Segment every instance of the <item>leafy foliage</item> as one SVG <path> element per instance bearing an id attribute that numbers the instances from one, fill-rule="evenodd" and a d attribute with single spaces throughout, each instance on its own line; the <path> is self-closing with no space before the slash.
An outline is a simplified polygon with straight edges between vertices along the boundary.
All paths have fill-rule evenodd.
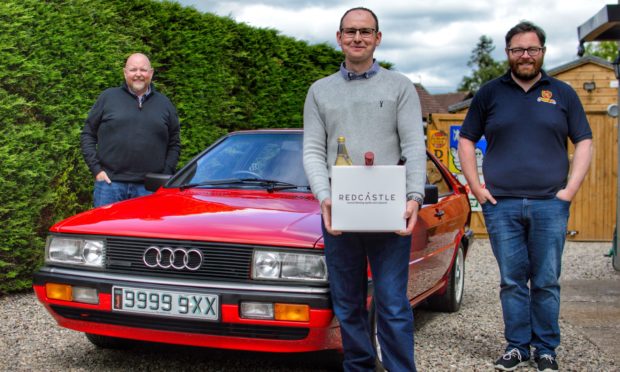
<path id="1" fill-rule="evenodd" d="M 93 180 L 82 159 L 79 147 L 79 134 L 89 109 L 103 89 L 122 83 L 122 69 L 127 55 L 139 51 L 149 55 L 155 69 L 154 84 L 177 105 L 181 123 L 182 151 L 180 164 L 184 163 L 220 136 L 232 130 L 255 128 L 301 126 L 303 104 L 308 87 L 313 81 L 336 71 L 342 58 L 341 53 L 326 45 L 312 45 L 280 35 L 275 30 L 253 28 L 224 17 L 201 13 L 174 3 L 149 0 L 8 0 L 0 2 L 0 129 L 0 220 L 4 222 L 0 234 L 0 294 L 30 287 L 32 273 L 41 263 L 46 232 L 53 223 L 90 207 Z"/>
<path id="2" fill-rule="evenodd" d="M 618 54 L 618 43 L 614 41 L 604 41 L 600 42 L 594 42 L 586 43 L 585 48 L 585 55 L 590 55 L 599 57 L 604 59 L 609 62 L 613 62 L 616 58 Z"/>
<path id="3" fill-rule="evenodd" d="M 458 89 L 460 91 L 476 92 L 484 83 L 502 75 L 506 72 L 508 65 L 506 61 L 502 62 L 495 61 L 491 55 L 492 51 L 495 49 L 492 38 L 482 34 L 476 46 L 473 50 L 467 65 L 472 68 L 472 75 L 463 77 Z"/>

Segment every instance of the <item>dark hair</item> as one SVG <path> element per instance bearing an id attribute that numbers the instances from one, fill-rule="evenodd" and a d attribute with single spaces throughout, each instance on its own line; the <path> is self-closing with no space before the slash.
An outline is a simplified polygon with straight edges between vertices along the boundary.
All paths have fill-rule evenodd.
<path id="1" fill-rule="evenodd" d="M 339 29 L 342 30 L 343 26 L 343 21 L 347 14 L 351 13 L 349 12 L 360 10 L 369 12 L 375 20 L 376 26 L 375 32 L 379 32 L 379 26 L 378 19 L 375 13 L 371 10 L 367 8 L 363 7 L 356 7 L 348 10 L 344 13 L 340 21 L 340 24 Z"/>
<path id="2" fill-rule="evenodd" d="M 521 22 L 509 30 L 505 37 L 506 47 L 509 47 L 511 39 L 518 34 L 529 32 L 535 32 L 543 48 L 545 45 L 546 39 L 546 35 L 543 29 L 529 21 L 521 21 Z"/>

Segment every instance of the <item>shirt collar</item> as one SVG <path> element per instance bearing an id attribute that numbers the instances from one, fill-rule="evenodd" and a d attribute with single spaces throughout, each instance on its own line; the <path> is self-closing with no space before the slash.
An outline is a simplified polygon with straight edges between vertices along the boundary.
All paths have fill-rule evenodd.
<path id="1" fill-rule="evenodd" d="M 142 99 L 142 100 L 150 95 L 152 91 L 150 83 L 146 91 L 143 95 L 139 97 L 128 85 L 127 83 L 124 83 L 126 90 L 132 95 L 137 98 Z"/>
<path id="2" fill-rule="evenodd" d="M 345 62 L 342 62 L 340 66 L 340 72 L 344 79 L 349 81 L 354 80 L 368 79 L 377 74 L 380 70 L 380 66 L 376 59 L 373 59 L 373 64 L 370 69 L 365 72 L 358 74 L 349 70 L 345 66 Z"/>

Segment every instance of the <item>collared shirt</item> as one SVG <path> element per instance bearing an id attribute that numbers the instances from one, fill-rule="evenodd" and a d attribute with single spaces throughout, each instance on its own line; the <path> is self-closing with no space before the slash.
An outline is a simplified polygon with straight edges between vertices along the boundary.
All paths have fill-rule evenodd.
<path id="1" fill-rule="evenodd" d="M 137 100 L 140 108 L 142 108 L 142 106 L 145 100 L 151 93 L 151 88 L 150 84 L 147 88 L 147 90 L 143 95 L 139 96 L 134 92 L 131 88 L 127 87 L 128 90 Z"/>
<path id="2" fill-rule="evenodd" d="M 380 68 L 380 66 L 376 59 L 373 59 L 373 64 L 370 69 L 363 73 L 357 74 L 347 69 L 344 62 L 342 62 L 340 68 L 340 72 L 345 80 L 353 80 L 368 79 L 377 74 Z"/>
<path id="3" fill-rule="evenodd" d="M 526 92 L 514 81 L 509 70 L 506 74 L 482 86 L 473 99 L 460 131 L 459 135 L 476 143 L 484 135 L 487 141 L 487 149 L 483 162 L 483 172 L 486 186 L 495 197 L 551 198 L 566 185 L 569 166 L 567 150 L 567 138 L 576 143 L 593 136 L 582 105 L 576 93 L 569 85 L 542 72 L 541 78 Z"/>

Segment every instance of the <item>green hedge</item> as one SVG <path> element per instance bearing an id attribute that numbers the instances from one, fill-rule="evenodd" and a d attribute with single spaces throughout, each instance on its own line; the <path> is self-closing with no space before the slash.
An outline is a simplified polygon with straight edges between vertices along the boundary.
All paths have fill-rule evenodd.
<path id="1" fill-rule="evenodd" d="M 303 103 L 307 89 L 312 82 L 335 71 L 342 58 L 341 53 L 327 45 L 313 45 L 280 35 L 275 30 L 253 28 L 227 18 L 204 13 L 169 2 L 114 0 L 4 0 L 0 5 L 0 177 L 0 293 L 22 290 L 30 286 L 33 271 L 41 264 L 46 232 L 53 223 L 91 207 L 92 180 L 79 151 L 79 134 L 88 111 L 102 90 L 122 83 L 122 68 L 127 55 L 139 51 L 149 55 L 154 66 L 156 87 L 175 102 L 181 121 L 182 150 L 181 165 L 223 134 L 237 129 L 301 126 Z"/>

